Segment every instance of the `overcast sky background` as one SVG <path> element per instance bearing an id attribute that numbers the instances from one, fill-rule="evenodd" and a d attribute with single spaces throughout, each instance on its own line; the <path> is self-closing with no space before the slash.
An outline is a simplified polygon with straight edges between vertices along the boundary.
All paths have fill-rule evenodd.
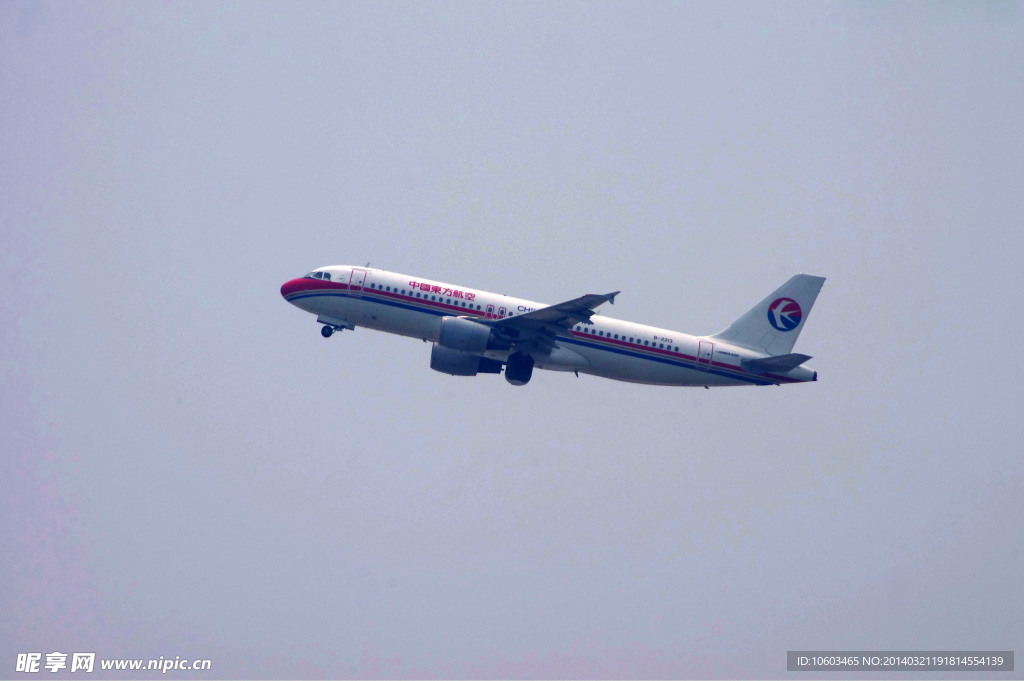
<path id="1" fill-rule="evenodd" d="M 1024 655 L 1021 254 L 1024 205 L 1024 7 L 1019 3 L 536 3 L 298 4 L 0 2 L 0 614 L 0 677 L 13 677 L 17 652 L 96 652 L 99 658 L 211 658 L 211 673 L 168 673 L 164 678 L 311 677 L 786 677 L 787 649 L 1012 649 Z M 542 371 L 520 389 L 493 375 L 458 379 L 429 370 L 429 345 L 362 329 L 324 341 L 312 317 L 281 300 L 279 285 L 320 265 L 364 264 L 547 302 L 622 289 L 609 315 L 697 334 L 718 332 L 797 271 L 828 277 L 795 351 L 813 355 L 819 383 L 780 387 L 709 390 L 649 387 Z"/>

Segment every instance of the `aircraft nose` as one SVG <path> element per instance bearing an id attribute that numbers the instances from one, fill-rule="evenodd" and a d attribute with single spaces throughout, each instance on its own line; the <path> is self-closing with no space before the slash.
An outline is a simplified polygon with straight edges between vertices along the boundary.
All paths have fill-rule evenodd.
<path id="1" fill-rule="evenodd" d="M 281 295 L 286 299 L 293 294 L 304 289 L 304 283 L 306 280 L 301 278 L 297 279 L 293 279 L 286 282 L 280 287 Z"/>

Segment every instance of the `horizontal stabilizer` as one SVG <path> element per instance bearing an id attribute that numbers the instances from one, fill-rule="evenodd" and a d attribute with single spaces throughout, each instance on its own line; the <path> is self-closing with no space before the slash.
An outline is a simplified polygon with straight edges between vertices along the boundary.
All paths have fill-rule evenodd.
<path id="1" fill-rule="evenodd" d="M 740 365 L 746 370 L 756 373 L 778 372 L 783 373 L 795 368 L 810 359 L 812 358 L 807 355 L 796 353 L 791 354 L 779 355 L 761 359 L 751 360 L 743 360 Z"/>

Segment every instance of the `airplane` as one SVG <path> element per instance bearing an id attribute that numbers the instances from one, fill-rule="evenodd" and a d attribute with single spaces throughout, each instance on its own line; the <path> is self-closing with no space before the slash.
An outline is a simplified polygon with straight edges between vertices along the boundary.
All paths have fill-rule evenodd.
<path id="1" fill-rule="evenodd" d="M 502 373 L 510 384 L 520 386 L 529 382 L 535 369 L 580 373 L 635 383 L 672 386 L 703 386 L 776 385 L 817 381 L 817 372 L 802 366 L 811 356 L 791 352 L 826 278 L 798 273 L 720 333 L 697 336 L 597 315 L 595 309 L 606 302 L 614 304 L 618 291 L 606 294 L 590 294 L 552 305 L 374 268 L 342 265 L 320 268 L 282 285 L 281 294 L 290 304 L 315 315 L 325 339 L 345 329 L 361 327 L 417 338 L 432 343 L 430 368 L 454 376 Z"/>

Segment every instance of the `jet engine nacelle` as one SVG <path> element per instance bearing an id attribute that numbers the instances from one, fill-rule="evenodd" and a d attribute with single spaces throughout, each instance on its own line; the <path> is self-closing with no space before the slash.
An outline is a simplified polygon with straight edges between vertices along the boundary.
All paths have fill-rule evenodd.
<path id="1" fill-rule="evenodd" d="M 437 343 L 433 343 L 431 353 L 430 368 L 437 371 L 455 376 L 474 376 L 480 373 L 501 373 L 501 362 L 491 359 L 445 347 Z"/>
<path id="2" fill-rule="evenodd" d="M 510 346 L 494 333 L 490 326 L 466 318 L 446 316 L 441 319 L 438 343 L 446 348 L 466 353 L 481 353 L 487 350 L 500 349 L 506 349 Z"/>

